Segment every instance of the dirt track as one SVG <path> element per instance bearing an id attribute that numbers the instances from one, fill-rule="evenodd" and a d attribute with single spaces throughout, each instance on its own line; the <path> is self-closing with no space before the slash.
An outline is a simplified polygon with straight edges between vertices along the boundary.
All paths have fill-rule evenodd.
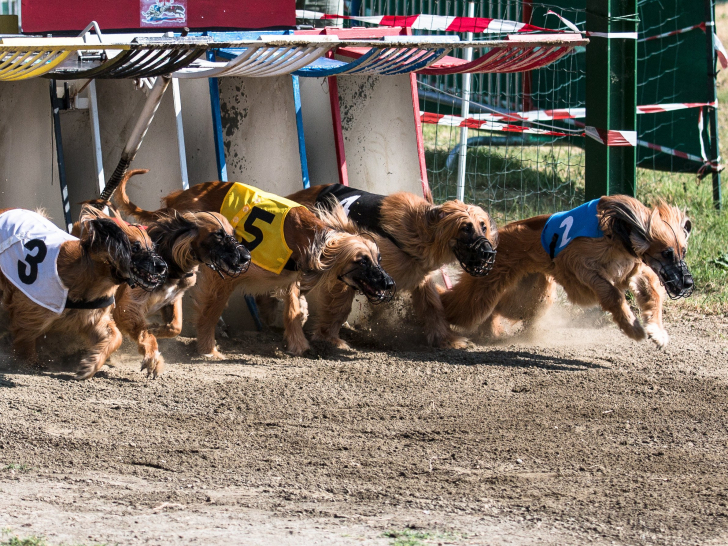
<path id="1" fill-rule="evenodd" d="M 366 351 L 333 353 L 322 350 L 312 358 L 291 358 L 281 353 L 279 333 L 263 333 L 221 343 L 230 360 L 210 363 L 196 358 L 189 338 L 161 344 L 170 364 L 167 374 L 153 382 L 141 376 L 132 346 L 94 380 L 78 383 L 66 372 L 28 373 L 6 357 L 0 363 L 0 528 L 9 528 L 21 536 L 44 534 L 50 542 L 142 544 L 393 544 L 383 531 L 413 529 L 420 538 L 409 544 L 567 544 L 602 543 L 719 544 L 728 541 L 727 319 L 692 317 L 673 318 L 668 327 L 673 340 L 664 353 L 630 341 L 609 325 L 597 329 L 586 316 L 568 327 L 551 318 L 543 340 L 528 347 L 513 343 L 454 351 L 371 352 L 372 338 L 350 332 L 348 337 Z"/>

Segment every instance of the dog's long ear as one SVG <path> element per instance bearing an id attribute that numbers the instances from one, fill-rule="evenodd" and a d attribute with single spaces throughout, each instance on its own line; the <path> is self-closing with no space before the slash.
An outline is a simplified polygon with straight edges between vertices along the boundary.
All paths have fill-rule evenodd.
<path id="1" fill-rule="evenodd" d="M 692 230 L 692 223 L 689 217 L 685 215 L 682 220 L 681 226 L 683 229 L 685 236 L 686 241 L 688 240 Z"/>
<path id="2" fill-rule="evenodd" d="M 631 253 L 643 253 L 649 247 L 647 219 L 648 210 L 638 210 L 645 207 L 635 199 L 624 196 L 614 196 L 612 197 L 604 197 L 599 204 L 601 212 L 600 226 L 603 231 L 622 242 L 627 250 Z"/>
<path id="3" fill-rule="evenodd" d="M 100 258 L 109 260 L 119 273 L 126 277 L 130 275 L 131 265 L 131 244 L 126 234 L 118 224 L 108 217 L 99 212 L 98 214 L 90 213 L 83 213 L 80 220 L 81 228 L 80 238 L 82 247 L 91 258 Z"/>
<path id="4" fill-rule="evenodd" d="M 431 226 L 435 224 L 445 217 L 446 215 L 441 206 L 434 206 L 428 210 L 426 216 L 427 225 Z"/>

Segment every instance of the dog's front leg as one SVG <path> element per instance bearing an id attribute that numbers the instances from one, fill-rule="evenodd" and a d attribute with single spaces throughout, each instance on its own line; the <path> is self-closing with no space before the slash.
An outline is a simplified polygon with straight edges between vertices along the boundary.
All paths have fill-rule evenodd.
<path id="1" fill-rule="evenodd" d="M 454 333 L 449 326 L 445 318 L 445 311 L 435 283 L 431 274 L 412 290 L 412 298 L 416 312 L 423 321 L 428 344 L 435 347 L 462 349 L 467 347 L 467 339 Z"/>
<path id="2" fill-rule="evenodd" d="M 591 287 L 597 297 L 602 309 L 612 314 L 614 321 L 627 336 L 638 341 L 645 339 L 646 335 L 644 330 L 638 319 L 633 314 L 628 304 L 624 293 L 603 277 L 597 272 L 588 270 L 584 272 L 576 270 L 577 276 L 582 283 Z"/>
<path id="3" fill-rule="evenodd" d="M 642 265 L 639 272 L 632 280 L 632 286 L 635 297 L 642 313 L 642 317 L 644 324 L 644 329 L 648 337 L 661 349 L 665 347 L 669 341 L 669 336 L 664 327 L 662 319 L 662 311 L 664 300 L 664 292 L 657 276 L 649 267 Z"/>
<path id="4" fill-rule="evenodd" d="M 109 312 L 104 312 L 102 316 L 97 320 L 90 321 L 87 329 L 87 333 L 91 347 L 89 355 L 81 361 L 79 368 L 76 374 L 76 378 L 80 380 L 88 379 L 94 376 L 102 367 L 113 350 L 115 345 L 117 349 L 120 344 L 120 333 L 111 319 Z"/>
<path id="5" fill-rule="evenodd" d="M 287 344 L 288 352 L 295 356 L 299 356 L 309 349 L 310 345 L 304 334 L 303 327 L 303 314 L 301 310 L 300 299 L 300 286 L 296 282 L 290 285 L 285 295 L 284 320 L 284 336 Z"/>
<path id="6" fill-rule="evenodd" d="M 183 324 L 183 318 L 182 297 L 180 297 L 171 304 L 164 306 L 161 310 L 161 314 L 166 323 L 163 325 L 153 327 L 148 330 L 158 338 L 173 338 L 177 336 L 181 333 Z"/>
<path id="7" fill-rule="evenodd" d="M 215 347 L 215 329 L 218 321 L 221 316 L 234 289 L 234 283 L 231 279 L 222 280 L 208 268 L 204 268 L 198 276 L 198 283 L 193 289 L 193 297 L 196 309 L 196 321 L 197 343 L 198 352 L 203 355 L 214 358 L 223 358 L 222 354 Z"/>
<path id="8" fill-rule="evenodd" d="M 355 293 L 354 289 L 347 286 L 337 291 L 326 291 L 321 302 L 313 333 L 313 338 L 322 340 L 332 344 L 337 348 L 346 350 L 351 349 L 349 345 L 339 337 L 341 327 L 348 317 L 351 311 Z"/>

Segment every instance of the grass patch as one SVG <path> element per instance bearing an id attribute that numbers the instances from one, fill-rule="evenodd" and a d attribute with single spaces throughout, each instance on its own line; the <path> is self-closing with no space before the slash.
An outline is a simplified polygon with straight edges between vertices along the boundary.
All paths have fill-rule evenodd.
<path id="1" fill-rule="evenodd" d="M 44 537 L 33 536 L 24 538 L 20 538 L 12 533 L 11 529 L 3 529 L 0 533 L 0 546 L 51 546 Z M 82 544 L 61 544 L 58 546 L 87 546 Z M 107 546 L 105 544 L 95 544 L 89 546 Z"/>
<path id="2" fill-rule="evenodd" d="M 458 540 L 459 537 L 450 533 L 435 533 L 417 530 L 407 529 L 403 530 L 387 530 L 381 536 L 391 539 L 391 546 L 425 546 L 443 540 L 451 541 Z"/>
<path id="3" fill-rule="evenodd" d="M 24 472 L 29 472 L 32 468 L 26 464 L 12 463 L 7 465 L 0 467 L 0 470 L 8 472 L 11 471 Z"/>

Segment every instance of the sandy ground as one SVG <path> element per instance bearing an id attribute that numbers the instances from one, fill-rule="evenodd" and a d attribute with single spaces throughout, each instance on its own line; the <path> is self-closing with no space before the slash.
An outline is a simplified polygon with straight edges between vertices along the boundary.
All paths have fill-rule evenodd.
<path id="1" fill-rule="evenodd" d="M 0 358 L 0 526 L 22 536 L 45 535 L 51 544 L 394 544 L 385 531 L 410 532 L 410 544 L 718 544 L 728 543 L 727 319 L 668 315 L 671 343 L 663 353 L 629 340 L 597 315 L 549 316 L 539 337 L 528 344 L 515 340 L 458 351 L 418 349 L 406 331 L 380 346 L 371 332 L 351 331 L 344 334 L 360 350 L 335 352 L 319 346 L 304 359 L 283 354 L 279 332 L 251 333 L 221 343 L 229 360 L 210 363 L 195 356 L 191 339 L 163 341 L 169 372 L 154 382 L 138 372 L 138 357 L 130 344 L 95 380 L 77 383 L 61 366 L 42 373 L 20 367 L 7 357 Z"/>

